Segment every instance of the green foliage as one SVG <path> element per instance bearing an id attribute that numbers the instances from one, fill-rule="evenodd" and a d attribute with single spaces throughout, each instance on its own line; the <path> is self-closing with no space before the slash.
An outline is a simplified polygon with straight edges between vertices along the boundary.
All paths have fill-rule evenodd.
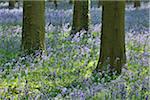
<path id="1" fill-rule="evenodd" d="M 76 90 L 81 90 L 86 92 L 84 93 L 88 93 L 93 85 L 103 85 L 102 88 L 95 92 L 91 95 L 89 94 L 85 95 L 85 98 L 91 100 L 110 100 L 114 97 L 114 100 L 120 100 L 125 97 L 128 100 L 141 100 L 150 94 L 147 90 L 147 83 L 144 83 L 147 78 L 149 74 L 149 70 L 147 65 L 136 61 L 141 61 L 142 55 L 145 49 L 143 44 L 139 44 L 135 41 L 127 42 L 127 53 L 130 53 L 131 60 L 127 60 L 126 71 L 122 72 L 121 76 L 112 75 L 108 75 L 109 71 L 104 72 L 105 74 L 100 73 L 96 74 L 92 73 L 95 68 L 97 64 L 97 60 L 99 55 L 99 45 L 94 40 L 99 34 L 93 32 L 89 39 L 82 37 L 79 42 L 77 42 L 72 40 L 68 40 L 68 33 L 47 33 L 46 43 L 50 45 L 50 52 L 47 48 L 47 54 L 42 59 L 38 56 L 36 57 L 32 55 L 28 57 L 22 57 L 18 56 L 19 52 L 15 53 L 6 50 L 0 49 L 0 55 L 4 55 L 4 59 L 2 57 L 0 65 L 5 65 L 1 67 L 3 70 L 0 75 L 0 98 L 3 99 L 5 98 L 10 99 L 14 96 L 14 99 L 24 99 L 28 100 L 30 98 L 46 99 L 49 98 L 61 98 L 59 99 L 73 98 L 73 97 L 70 97 L 72 92 Z M 121 91 L 125 91 L 126 95 L 124 95 Z M 135 55 L 137 55 L 137 60 L 135 60 Z M 125 89 L 122 90 L 122 84 Z M 84 47 L 88 47 L 87 51 Z M 135 90 L 133 89 L 134 85 L 136 88 Z M 134 46 L 138 44 L 140 46 Z M 75 99 L 79 97 L 74 97 Z M 107 68 L 107 65 L 104 66 Z"/>

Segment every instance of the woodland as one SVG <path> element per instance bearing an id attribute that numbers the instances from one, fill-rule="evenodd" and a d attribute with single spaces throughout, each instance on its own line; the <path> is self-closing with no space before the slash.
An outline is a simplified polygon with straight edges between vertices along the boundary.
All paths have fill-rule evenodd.
<path id="1" fill-rule="evenodd" d="M 0 3 L 0 100 L 150 100 L 150 74 L 149 72 L 150 58 L 150 4 L 149 0 L 1 0 Z"/>

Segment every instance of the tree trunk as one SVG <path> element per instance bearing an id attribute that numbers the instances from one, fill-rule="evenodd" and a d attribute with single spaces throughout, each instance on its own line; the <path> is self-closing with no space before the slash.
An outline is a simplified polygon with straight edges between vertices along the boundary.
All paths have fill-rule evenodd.
<path id="1" fill-rule="evenodd" d="M 69 4 L 73 4 L 74 1 L 73 0 L 69 0 Z"/>
<path id="2" fill-rule="evenodd" d="M 36 50 L 44 50 L 45 46 L 45 17 L 45 1 L 43 0 L 39 1 L 24 1 L 23 4 L 23 24 L 22 41 L 22 48 L 24 52 L 28 53 L 32 53 Z"/>
<path id="3" fill-rule="evenodd" d="M 111 73 L 116 71 L 119 75 L 121 73 L 121 69 L 125 62 L 126 57 L 125 54 L 125 29 L 124 31 L 125 23 L 125 2 L 123 1 L 104 1 L 103 3 L 102 20 L 102 28 L 101 43 L 100 52 L 100 56 L 96 70 L 97 71 L 102 71 L 107 70 L 107 66 L 105 65 L 110 65 L 109 69 Z"/>
<path id="4" fill-rule="evenodd" d="M 58 0 L 54 0 L 54 3 L 56 10 L 58 6 L 57 1 Z"/>
<path id="5" fill-rule="evenodd" d="M 102 1 L 100 0 L 98 0 L 98 8 L 100 8 L 102 4 Z"/>
<path id="6" fill-rule="evenodd" d="M 134 2 L 134 7 L 136 8 L 141 6 L 140 2 L 141 1 L 137 0 L 135 1 Z"/>
<path id="7" fill-rule="evenodd" d="M 15 0 L 10 0 L 9 3 L 9 9 L 13 9 L 15 6 Z"/>
<path id="8" fill-rule="evenodd" d="M 74 33 L 78 32 L 83 29 L 87 31 L 88 31 L 89 24 L 90 12 L 89 13 L 90 9 L 89 11 L 90 7 L 90 0 L 86 0 L 78 1 L 80 0 L 75 0 L 74 3 L 73 18 L 72 30 L 71 34 L 76 34 Z"/>

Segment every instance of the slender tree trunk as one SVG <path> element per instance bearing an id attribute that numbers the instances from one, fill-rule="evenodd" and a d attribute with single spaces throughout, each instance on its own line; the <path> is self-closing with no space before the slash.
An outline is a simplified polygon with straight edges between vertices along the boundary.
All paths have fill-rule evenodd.
<path id="1" fill-rule="evenodd" d="M 98 0 L 98 7 L 99 9 L 102 4 L 102 1 L 100 0 Z"/>
<path id="2" fill-rule="evenodd" d="M 10 0 L 9 3 L 9 9 L 13 9 L 15 6 L 15 0 Z"/>
<path id="3" fill-rule="evenodd" d="M 101 43 L 100 52 L 100 56 L 96 70 L 96 71 L 100 71 L 107 70 L 106 65 L 110 65 L 109 69 L 111 73 L 112 72 L 116 71 L 118 74 L 121 73 L 121 69 L 125 62 L 126 57 L 125 54 L 125 29 L 124 31 L 125 23 L 125 18 L 124 20 L 125 14 L 125 2 L 123 1 L 104 1 L 103 3 L 102 20 L 102 28 Z"/>
<path id="4" fill-rule="evenodd" d="M 58 0 L 54 0 L 54 3 L 56 10 L 58 6 L 57 1 Z"/>
<path id="5" fill-rule="evenodd" d="M 36 50 L 44 50 L 45 46 L 45 17 L 45 1 L 43 0 L 39 1 L 24 1 L 23 4 L 23 24 L 22 41 L 22 48 L 24 52 L 28 53 L 32 53 Z"/>
<path id="6" fill-rule="evenodd" d="M 134 7 L 136 8 L 141 6 L 140 1 L 141 0 L 135 0 L 134 3 Z"/>
<path id="7" fill-rule="evenodd" d="M 89 24 L 90 12 L 89 13 L 90 5 L 90 0 L 80 0 L 82 1 L 78 0 L 75 0 L 74 3 L 73 17 L 72 32 L 70 33 L 74 34 L 79 31 L 83 29 L 87 31 L 88 31 Z"/>
<path id="8" fill-rule="evenodd" d="M 69 4 L 73 4 L 74 1 L 73 0 L 69 0 Z"/>

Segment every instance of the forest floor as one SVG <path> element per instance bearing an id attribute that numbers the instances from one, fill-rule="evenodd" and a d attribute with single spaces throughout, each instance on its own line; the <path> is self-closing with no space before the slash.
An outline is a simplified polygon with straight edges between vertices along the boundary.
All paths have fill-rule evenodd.
<path id="1" fill-rule="evenodd" d="M 143 6 L 140 8 L 136 9 L 129 6 L 126 10 L 126 14 L 125 18 L 126 24 L 125 28 L 126 30 L 126 49 L 127 61 L 126 65 L 122 68 L 122 74 L 118 77 L 115 76 L 111 77 L 106 74 L 104 78 L 101 78 L 101 74 L 94 75 L 91 73 L 96 67 L 99 55 L 100 42 L 101 20 L 101 8 L 91 8 L 91 20 L 90 33 L 86 38 L 82 35 L 86 32 L 82 31 L 76 35 L 73 39 L 70 39 L 69 34 L 71 29 L 72 15 L 72 9 L 62 10 L 56 10 L 48 8 L 46 10 L 46 50 L 46 54 L 43 54 L 41 58 L 37 51 L 37 55 L 20 56 L 21 35 L 22 29 L 21 25 L 22 21 L 22 8 L 9 10 L 10 9 L 0 9 L 0 76 L 0 99 L 32 99 L 39 99 L 44 100 L 50 98 L 57 99 L 86 100 L 84 99 L 95 100 L 148 100 L 150 94 L 149 79 L 149 61 L 150 51 L 149 42 L 150 44 L 149 35 L 150 37 L 149 28 L 149 6 Z M 114 80 L 110 80 L 113 78 Z"/>

